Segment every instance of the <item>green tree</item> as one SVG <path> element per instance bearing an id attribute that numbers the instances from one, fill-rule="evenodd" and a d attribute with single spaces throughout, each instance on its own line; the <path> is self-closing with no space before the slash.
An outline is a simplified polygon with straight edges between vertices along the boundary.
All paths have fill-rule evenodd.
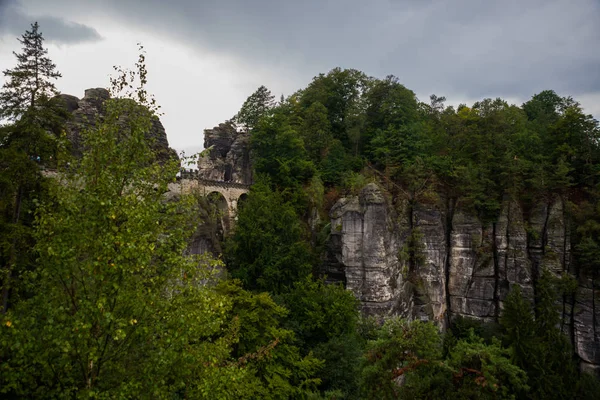
<path id="1" fill-rule="evenodd" d="M 527 373 L 531 390 L 526 398 L 541 399 L 567 399 L 571 398 L 576 389 L 578 378 L 577 368 L 573 356 L 573 351 L 566 337 L 560 330 L 560 314 L 557 304 L 560 294 L 560 287 L 568 291 L 572 291 L 572 281 L 566 278 L 560 281 L 552 277 L 549 271 L 544 270 L 537 282 L 535 309 L 528 300 L 524 299 L 518 286 L 513 288 L 504 302 L 504 309 L 500 319 L 501 325 L 505 333 L 504 341 L 512 350 L 514 363 Z"/>
<path id="2" fill-rule="evenodd" d="M 414 371 L 425 366 L 433 360 L 439 360 L 441 356 L 441 339 L 437 329 L 433 324 L 416 321 L 410 322 L 399 319 L 390 319 L 384 323 L 377 333 L 377 338 L 368 342 L 366 350 L 365 364 L 361 374 L 361 387 L 365 398 L 390 399 L 399 398 L 400 387 L 395 380 L 403 375 L 408 371 Z"/>
<path id="3" fill-rule="evenodd" d="M 0 233 L 0 282 L 2 286 L 2 301 L 0 308 L 4 314 L 15 298 L 15 281 L 22 272 L 34 265 L 34 257 L 30 252 L 33 242 L 31 235 L 31 227 L 36 201 L 44 196 L 45 180 L 40 171 L 41 166 L 54 166 L 58 155 L 66 112 L 57 99 L 51 97 L 57 93 L 52 80 L 60 77 L 54 65 L 46 55 L 48 51 L 42 46 L 43 38 L 37 23 L 33 23 L 31 31 L 27 31 L 19 41 L 23 46 L 22 53 L 14 53 L 18 62 L 17 67 L 3 71 L 7 80 L 0 92 L 0 120 L 6 119 L 12 122 L 0 128 Z"/>
<path id="4" fill-rule="evenodd" d="M 331 131 L 330 123 L 327 117 L 327 110 L 323 104 L 315 102 L 304 112 L 304 116 L 302 124 L 300 128 L 301 135 L 303 139 L 307 153 L 312 161 L 316 163 L 320 162 L 323 157 L 328 151 L 333 141 L 333 137 Z"/>
<path id="5" fill-rule="evenodd" d="M 342 142 L 346 149 L 352 149 L 353 142 L 357 143 L 357 133 L 348 130 L 354 125 L 350 120 L 362 109 L 359 105 L 368 80 L 364 73 L 353 69 L 334 68 L 326 74 L 320 74 L 303 90 L 299 94 L 299 101 L 302 109 L 307 110 L 315 103 L 320 103 L 325 106 L 333 137 Z"/>
<path id="6" fill-rule="evenodd" d="M 243 126 L 246 131 L 247 132 L 255 128 L 259 122 L 261 118 L 269 114 L 270 111 L 275 105 L 274 97 L 268 89 L 264 86 L 260 86 L 253 94 L 249 96 L 242 106 L 240 110 L 234 117 L 232 120 L 237 124 Z"/>
<path id="7" fill-rule="evenodd" d="M 314 280 L 310 275 L 295 283 L 289 291 L 278 296 L 289 311 L 286 325 L 295 332 L 300 346 L 304 352 L 314 352 L 315 356 L 324 360 L 324 368 L 320 374 L 322 381 L 320 389 L 325 392 L 335 390 L 339 390 L 347 396 L 357 395 L 358 387 L 357 377 L 359 370 L 362 347 L 357 332 L 359 314 L 358 309 L 359 302 L 351 292 L 346 290 L 341 284 L 327 284 L 322 279 Z"/>
<path id="8" fill-rule="evenodd" d="M 288 291 L 294 283 L 311 273 L 313 260 L 313 256 L 309 246 L 309 238 L 292 204 L 286 202 L 280 192 L 271 190 L 268 180 L 259 179 L 251 188 L 248 196 L 239 211 L 235 231 L 226 243 L 224 253 L 227 267 L 233 277 L 241 280 L 245 288 L 250 290 L 267 291 L 276 294 Z"/>
<path id="9" fill-rule="evenodd" d="M 368 153 L 384 166 L 397 164 L 406 160 L 412 159 L 416 154 L 419 143 L 420 120 L 418 112 L 418 104 L 415 94 L 399 83 L 397 78 L 391 75 L 382 80 L 374 80 L 366 94 L 367 109 L 366 107 L 365 147 Z"/>
<path id="10" fill-rule="evenodd" d="M 184 255 L 188 237 L 195 228 L 192 197 L 184 197 L 178 202 L 165 202 L 163 195 L 179 168 L 176 159 L 159 165 L 145 137 L 155 116 L 145 91 L 146 73 L 141 60 L 136 75 L 141 83 L 133 98 L 114 98 L 105 103 L 106 117 L 101 124 L 84 135 L 86 150 L 80 163 L 69 170 L 62 170 L 52 183 L 53 201 L 43 203 L 36 214 L 35 251 L 39 255 L 37 269 L 26 274 L 23 283 L 32 297 L 20 302 L 2 318 L 0 333 L 0 393 L 30 398 L 252 398 L 255 389 L 253 374 L 249 367 L 230 357 L 237 339 L 236 323 L 228 318 L 233 302 L 206 284 L 219 264 L 212 260 L 200 260 Z M 123 77 L 115 82 L 134 84 Z"/>
<path id="11" fill-rule="evenodd" d="M 263 118 L 253 131 L 251 138 L 251 148 L 254 159 L 254 165 L 256 173 L 268 175 L 275 186 L 281 189 L 292 188 L 296 190 L 313 176 L 315 172 L 315 166 L 308 158 L 302 138 L 298 133 L 295 127 L 291 125 L 287 116 L 276 110 L 271 116 Z"/>
<path id="12" fill-rule="evenodd" d="M 232 300 L 233 306 L 230 311 L 231 316 L 239 325 L 239 342 L 235 343 L 233 355 L 252 371 L 255 398 L 272 399 L 302 398 L 314 393 L 321 380 L 316 378 L 316 372 L 322 369 L 324 363 L 310 353 L 303 355 L 301 349 L 296 344 L 296 339 L 293 331 L 283 328 L 282 323 L 289 312 L 283 307 L 275 303 L 268 293 L 264 292 L 255 294 L 242 289 L 240 281 L 232 280 L 220 282 L 216 290 Z"/>
<path id="13" fill-rule="evenodd" d="M 56 69 L 56 65 L 47 57 L 47 50 L 43 46 L 43 38 L 42 33 L 38 31 L 40 25 L 36 22 L 31 25 L 31 31 L 26 32 L 19 41 L 23 46 L 22 53 L 13 53 L 19 62 L 15 68 L 6 70 L 3 73 L 7 80 L 0 95 L 0 119 L 7 118 L 12 120 L 19 119 L 27 110 L 34 109 L 39 106 L 41 100 L 46 100 L 58 93 L 52 80 L 62 76 Z"/>
<path id="14" fill-rule="evenodd" d="M 389 320 L 380 328 L 376 339 L 368 342 L 365 364 L 361 378 L 363 394 L 368 398 L 395 399 L 437 399 L 441 398 L 456 399 L 514 399 L 516 395 L 528 393 L 527 378 L 525 372 L 511 362 L 510 353 L 507 349 L 503 349 L 497 339 L 493 339 L 488 345 L 471 330 L 466 337 L 459 340 L 450 348 L 446 357 L 442 357 L 441 337 L 437 328 L 431 323 L 425 323 L 418 321 Z"/>

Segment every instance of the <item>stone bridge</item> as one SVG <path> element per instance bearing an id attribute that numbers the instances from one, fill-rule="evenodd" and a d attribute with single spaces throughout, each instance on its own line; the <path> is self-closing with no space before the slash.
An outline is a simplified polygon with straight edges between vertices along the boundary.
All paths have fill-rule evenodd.
<path id="1" fill-rule="evenodd" d="M 182 170 L 176 182 L 169 185 L 170 193 L 172 195 L 179 193 L 197 193 L 203 196 L 215 195 L 217 205 L 224 213 L 226 218 L 232 222 L 236 219 L 238 205 L 239 201 L 244 199 L 249 190 L 249 185 L 233 182 L 216 181 L 199 178 L 195 171 L 188 171 Z"/>

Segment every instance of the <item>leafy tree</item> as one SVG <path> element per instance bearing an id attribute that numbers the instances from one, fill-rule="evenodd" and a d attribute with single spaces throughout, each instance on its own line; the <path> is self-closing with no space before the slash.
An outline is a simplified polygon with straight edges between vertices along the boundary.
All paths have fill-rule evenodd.
<path id="1" fill-rule="evenodd" d="M 395 164 L 414 157 L 415 146 L 419 146 L 419 123 L 418 104 L 415 94 L 399 83 L 397 78 L 391 75 L 382 80 L 374 80 L 366 95 L 367 107 L 365 112 L 366 120 L 365 144 L 368 151 L 375 156 L 375 159 L 384 165 Z"/>
<path id="2" fill-rule="evenodd" d="M 254 159 L 254 166 L 257 173 L 268 175 L 275 186 L 281 189 L 290 188 L 297 188 L 308 181 L 315 173 L 314 164 L 309 160 L 301 137 L 290 123 L 288 117 L 282 113 L 276 112 L 271 116 L 263 118 L 257 127 L 253 130 L 251 138 L 251 148 Z"/>
<path id="3" fill-rule="evenodd" d="M 85 152 L 80 163 L 69 170 L 62 170 L 51 186 L 54 200 L 42 204 L 37 212 L 35 233 L 38 268 L 25 276 L 24 284 L 31 297 L 20 302 L 2 318 L 0 333 L 0 393 L 30 398 L 48 397 L 145 398 L 252 398 L 256 389 L 254 376 L 248 366 L 231 357 L 234 343 L 238 342 L 235 323 L 227 318 L 233 305 L 230 299 L 205 284 L 219 264 L 212 260 L 199 260 L 184 255 L 188 237 L 195 228 L 192 197 L 184 198 L 179 202 L 165 202 L 163 196 L 179 167 L 177 160 L 159 164 L 145 138 L 154 118 L 144 87 L 146 82 L 145 69 L 140 67 L 137 74 L 140 84 L 136 98 L 116 98 L 106 102 L 106 119 L 94 129 L 85 134 Z"/>
<path id="4" fill-rule="evenodd" d="M 278 296 L 289 311 L 286 325 L 295 332 L 300 346 L 304 352 L 314 352 L 315 356 L 324 360 L 324 367 L 320 374 L 322 381 L 320 388 L 324 392 L 337 390 L 346 396 L 354 396 L 358 394 L 358 385 L 357 376 L 359 372 L 362 344 L 357 334 L 358 320 L 358 301 L 351 292 L 346 291 L 342 285 L 327 284 L 322 280 L 316 280 L 308 276 L 294 284 L 290 291 Z"/>
<path id="5" fill-rule="evenodd" d="M 551 90 L 546 90 L 532 96 L 532 99 L 522 105 L 522 108 L 525 112 L 529 120 L 536 121 L 539 123 L 547 126 L 557 122 L 566 105 L 570 102 L 569 100 L 561 97 Z"/>
<path id="6" fill-rule="evenodd" d="M 500 321 L 505 333 L 504 341 L 512 350 L 515 364 L 521 368 L 527 373 L 531 390 L 527 398 L 542 399 L 570 399 L 575 391 L 578 378 L 576 365 L 573 358 L 573 352 L 568 341 L 559 328 L 560 314 L 557 306 L 559 282 L 552 278 L 549 272 L 544 270 L 537 282 L 536 291 L 536 303 L 534 309 L 529 301 L 524 299 L 518 286 L 515 286 L 504 302 L 504 310 L 501 316 Z"/>
<path id="7" fill-rule="evenodd" d="M 466 337 L 459 340 L 450 348 L 446 357 L 442 357 L 441 339 L 438 330 L 433 324 L 416 321 L 410 323 L 402 320 L 389 320 L 380 329 L 376 340 L 368 341 L 367 348 L 366 363 L 362 372 L 362 393 L 368 398 L 394 399 L 398 398 L 421 399 L 437 399 L 441 398 L 460 399 L 482 398 L 487 399 L 512 399 L 515 395 L 527 393 L 526 374 L 511 362 L 509 351 L 501 347 L 498 340 L 494 339 L 488 345 L 471 330 Z"/>
<path id="8" fill-rule="evenodd" d="M 43 48 L 43 37 L 36 22 L 19 40 L 23 47 L 22 53 L 14 53 L 18 62 L 17 67 L 3 71 L 7 80 L 0 92 L 0 120 L 6 118 L 12 122 L 0 128 L 0 233 L 0 280 L 2 287 L 2 301 L 0 308 L 4 314 L 12 302 L 16 301 L 15 282 L 20 274 L 33 265 L 34 257 L 30 250 L 33 244 L 31 227 L 36 201 L 45 196 L 44 191 L 45 181 L 39 169 L 44 166 L 55 166 L 61 144 L 61 139 L 66 112 L 56 98 L 49 98 L 57 92 L 52 80 L 61 76 L 55 70 L 55 66 L 46 56 L 47 50 Z"/>
<path id="9" fill-rule="evenodd" d="M 363 92 L 365 91 L 368 80 L 363 72 L 352 69 L 347 69 L 335 68 L 326 74 L 321 74 L 314 78 L 312 82 L 303 90 L 299 94 L 299 100 L 302 108 L 305 110 L 309 109 L 313 104 L 318 102 L 325 106 L 333 137 L 341 142 L 348 149 L 352 149 L 352 133 L 347 129 L 353 125 L 348 123 L 362 109 L 359 105 Z"/>
<path id="10" fill-rule="evenodd" d="M 268 89 L 264 86 L 260 86 L 253 94 L 249 96 L 238 113 L 234 116 L 233 120 L 235 123 L 243 126 L 247 132 L 255 128 L 258 124 L 261 118 L 268 115 L 270 111 L 275 105 L 274 97 Z"/>
<path id="11" fill-rule="evenodd" d="M 36 22 L 31 25 L 31 31 L 26 32 L 19 41 L 23 46 L 23 53 L 13 53 L 18 61 L 18 65 L 13 69 L 6 70 L 2 73 L 8 79 L 0 93 L 0 119 L 5 118 L 13 120 L 18 119 L 23 116 L 25 112 L 40 106 L 40 101 L 46 100 L 58 93 L 52 80 L 62 76 L 56 69 L 56 65 L 47 57 L 47 50 L 43 46 L 43 38 L 42 33 L 38 31 L 40 25 Z"/>
<path id="12" fill-rule="evenodd" d="M 333 137 L 331 131 L 330 123 L 327 117 L 327 110 L 323 104 L 315 101 L 304 113 L 304 117 L 300 131 L 305 145 L 306 151 L 310 158 L 314 163 L 318 163 L 328 151 L 333 141 Z"/>
<path id="13" fill-rule="evenodd" d="M 529 388 L 526 383 L 528 378 L 525 372 L 511 362 L 510 353 L 507 349 L 503 349 L 497 339 L 492 340 L 492 344 L 485 344 L 483 339 L 476 337 L 472 332 L 468 340 L 460 340 L 449 353 L 447 360 L 447 364 L 454 372 L 455 383 L 450 392 L 446 392 L 448 397 L 453 398 L 512 399 L 517 395 L 526 395 Z M 454 392 L 453 396 L 448 394 Z"/>
<path id="14" fill-rule="evenodd" d="M 285 201 L 281 193 L 271 189 L 268 180 L 260 180 L 251 187 L 248 197 L 239 211 L 235 231 L 226 243 L 225 256 L 227 267 L 233 277 L 241 280 L 245 288 L 252 290 L 267 291 L 276 294 L 288 291 L 294 283 L 311 273 L 313 258 L 306 233 L 293 206 Z"/>
<path id="15" fill-rule="evenodd" d="M 330 339 L 355 332 L 358 321 L 358 301 L 351 292 L 345 290 L 342 285 L 327 284 L 322 280 L 313 280 L 309 275 L 303 279 L 296 282 L 289 292 L 282 294 L 281 299 L 290 312 L 290 316 L 295 330 L 299 339 L 309 348 L 321 342 L 325 342 Z"/>
<path id="16" fill-rule="evenodd" d="M 233 306 L 230 311 L 232 317 L 239 325 L 239 342 L 235 344 L 233 356 L 237 358 L 253 372 L 254 379 L 253 384 L 255 388 L 253 392 L 256 398 L 269 399 L 301 398 L 315 393 L 320 380 L 315 377 L 315 373 L 322 369 L 323 363 L 311 354 L 301 355 L 301 349 L 297 347 L 294 332 L 282 327 L 282 322 L 288 313 L 284 307 L 277 305 L 267 292 L 255 294 L 242 289 L 241 282 L 228 280 L 218 284 L 217 291 L 233 301 Z"/>
<path id="17" fill-rule="evenodd" d="M 416 321 L 410 322 L 399 319 L 391 319 L 386 321 L 379 331 L 375 340 L 369 341 L 367 345 L 365 363 L 361 375 L 361 387 L 365 398 L 392 399 L 398 398 L 400 387 L 396 382 L 397 378 L 407 372 L 422 368 L 433 360 L 438 360 L 441 356 L 441 340 L 436 327 L 432 324 Z"/>
<path id="18" fill-rule="evenodd" d="M 330 185 L 339 185 L 343 183 L 345 177 L 352 172 L 360 171 L 364 165 L 362 158 L 353 156 L 347 152 L 342 143 L 336 139 L 332 143 L 327 153 L 320 163 L 319 166 L 319 171 L 324 182 Z"/>

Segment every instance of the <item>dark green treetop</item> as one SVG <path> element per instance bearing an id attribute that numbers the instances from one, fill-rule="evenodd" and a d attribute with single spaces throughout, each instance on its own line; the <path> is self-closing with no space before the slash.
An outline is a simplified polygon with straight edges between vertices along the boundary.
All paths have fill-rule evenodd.
<path id="1" fill-rule="evenodd" d="M 0 94 L 0 118 L 6 118 L 10 120 L 18 120 L 27 110 L 36 108 L 40 99 L 49 98 L 59 93 L 52 81 L 62 76 L 56 69 L 56 65 L 47 57 L 48 50 L 43 47 L 43 37 L 37 22 L 31 24 L 31 30 L 26 31 L 18 41 L 24 46 L 21 53 L 13 52 L 19 62 L 14 69 L 8 69 L 2 72 L 7 79 Z"/>
<path id="2" fill-rule="evenodd" d="M 261 85 L 252 95 L 247 98 L 239 112 L 234 116 L 233 120 L 235 123 L 244 127 L 247 132 L 253 129 L 258 124 L 259 120 L 269 112 L 275 105 L 274 97 L 268 88 Z"/>

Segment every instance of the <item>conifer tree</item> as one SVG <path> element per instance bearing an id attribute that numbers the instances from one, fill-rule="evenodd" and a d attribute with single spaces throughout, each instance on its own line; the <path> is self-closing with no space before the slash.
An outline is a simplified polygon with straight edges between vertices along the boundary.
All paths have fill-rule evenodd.
<path id="1" fill-rule="evenodd" d="M 28 110 L 35 109 L 39 104 L 40 99 L 49 98 L 59 93 L 52 81 L 62 76 L 56 69 L 56 65 L 47 57 L 48 50 L 43 47 L 43 37 L 37 22 L 31 24 L 31 30 L 26 31 L 18 41 L 24 46 L 21 53 L 13 52 L 19 62 L 15 68 L 3 71 L 4 76 L 8 78 L 0 94 L 0 119 L 5 118 L 11 120 L 16 120 L 23 116 Z"/>
<path id="2" fill-rule="evenodd" d="M 270 91 L 264 86 L 260 86 L 244 103 L 239 112 L 234 116 L 233 120 L 235 123 L 243 126 L 247 132 L 254 128 L 262 117 L 266 115 L 275 105 L 274 97 Z"/>
<path id="3" fill-rule="evenodd" d="M 61 76 L 52 62 L 47 56 L 47 51 L 43 46 L 43 38 L 37 22 L 18 41 L 24 46 L 21 53 L 15 53 L 18 63 L 15 67 L 4 71 L 6 82 L 0 91 L 0 121 L 5 120 L 11 121 L 0 128 L 0 216 L 0 279 L 1 295 L 0 312 L 5 313 L 10 303 L 15 301 L 13 290 L 16 277 L 29 267 L 35 264 L 35 257 L 31 251 L 32 244 L 31 227 L 36 202 L 42 194 L 44 185 L 44 178 L 39 170 L 41 165 L 49 166 L 56 162 L 56 153 L 59 135 L 62 131 L 67 112 L 55 95 L 58 93 L 52 80 Z"/>

